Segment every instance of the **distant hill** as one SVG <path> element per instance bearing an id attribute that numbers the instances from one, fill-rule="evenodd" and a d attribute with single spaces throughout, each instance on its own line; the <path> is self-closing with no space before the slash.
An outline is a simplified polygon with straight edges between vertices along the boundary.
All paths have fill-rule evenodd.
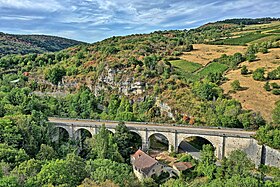
<path id="1" fill-rule="evenodd" d="M 36 53 L 53 52 L 61 50 L 76 45 L 82 44 L 83 42 L 78 41 L 64 38 L 60 37 L 43 35 L 20 35 L 8 34 L 0 32 L 0 56 L 3 56 L 9 54 L 21 54 Z"/>

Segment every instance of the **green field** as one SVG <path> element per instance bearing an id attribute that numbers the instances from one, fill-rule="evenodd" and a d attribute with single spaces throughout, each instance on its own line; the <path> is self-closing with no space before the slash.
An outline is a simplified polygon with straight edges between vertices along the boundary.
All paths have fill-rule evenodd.
<path id="1" fill-rule="evenodd" d="M 227 65 L 216 62 L 213 62 L 211 63 L 207 66 L 197 73 L 197 75 L 201 78 L 206 76 L 211 73 L 221 73 L 225 72 L 228 68 L 228 66 Z"/>
<path id="2" fill-rule="evenodd" d="M 266 37 L 261 38 L 257 40 L 255 40 L 249 43 L 251 44 L 265 42 L 272 41 L 276 41 L 280 40 L 280 32 L 279 34 L 275 34 L 269 35 Z"/>
<path id="3" fill-rule="evenodd" d="M 276 30 L 269 31 L 268 33 L 279 33 L 280 35 L 280 29 L 276 29 Z"/>
<path id="4" fill-rule="evenodd" d="M 244 35 L 243 35 L 237 38 L 230 38 L 214 42 L 214 44 L 223 45 L 246 45 L 246 44 L 255 40 L 257 40 L 264 37 L 270 36 L 269 34 L 253 33 L 249 33 Z"/>
<path id="5" fill-rule="evenodd" d="M 173 60 L 175 61 L 170 61 L 170 63 L 174 66 L 178 68 L 182 71 L 186 72 L 190 72 L 191 73 L 197 70 L 202 67 L 202 65 L 197 63 L 187 61 L 183 60 Z"/>

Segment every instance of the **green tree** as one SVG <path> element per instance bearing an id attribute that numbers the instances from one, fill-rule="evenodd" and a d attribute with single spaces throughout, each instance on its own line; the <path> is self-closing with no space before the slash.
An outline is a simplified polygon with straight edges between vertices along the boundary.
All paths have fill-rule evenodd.
<path id="1" fill-rule="evenodd" d="M 276 104 L 275 110 L 274 108 L 272 115 L 273 119 L 273 121 L 274 123 L 279 125 L 280 123 L 280 99 Z"/>
<path id="2" fill-rule="evenodd" d="M 247 75 L 249 72 L 249 70 L 248 70 L 246 65 L 243 65 L 241 69 L 241 74 L 243 75 Z"/>
<path id="3" fill-rule="evenodd" d="M 141 181 L 141 185 L 144 187 L 158 187 L 158 185 L 154 180 L 153 178 L 146 178 Z"/>
<path id="4" fill-rule="evenodd" d="M 57 155 L 54 149 L 50 146 L 43 144 L 41 144 L 40 149 L 37 155 L 36 154 L 36 159 L 41 160 L 51 160 L 57 158 Z"/>
<path id="5" fill-rule="evenodd" d="M 83 159 L 79 157 L 72 154 L 68 154 L 65 160 L 53 160 L 43 165 L 41 170 L 36 177 L 35 182 L 36 186 L 41 186 L 50 184 L 56 186 L 62 185 L 67 186 L 76 186 L 80 184 L 88 175 L 85 168 L 86 164 L 83 160 Z"/>
<path id="6" fill-rule="evenodd" d="M 19 147 L 20 143 L 22 140 L 23 139 L 19 131 L 19 128 L 9 119 L 1 119 L 0 117 L 0 143 L 4 143 L 11 146 L 15 147 Z"/>
<path id="7" fill-rule="evenodd" d="M 234 80 L 231 84 L 232 89 L 235 91 L 237 91 L 241 89 L 240 83 L 239 80 Z"/>
<path id="8" fill-rule="evenodd" d="M 268 81 L 264 84 L 263 88 L 267 91 L 271 91 L 271 88 L 269 82 Z"/>
<path id="9" fill-rule="evenodd" d="M 66 69 L 61 66 L 57 65 L 52 67 L 51 68 L 46 70 L 45 74 L 45 78 L 51 82 L 52 83 L 57 85 L 62 79 L 66 74 Z"/>
<path id="10" fill-rule="evenodd" d="M 163 187 L 184 187 L 189 186 L 186 184 L 188 183 L 181 179 L 169 179 L 169 180 L 165 182 L 162 186 Z"/>
<path id="11" fill-rule="evenodd" d="M 15 175 L 22 187 L 26 182 L 28 180 L 32 180 L 32 178 L 36 176 L 40 171 L 42 167 L 43 163 L 44 162 L 37 160 L 33 159 L 22 162 L 19 166 L 18 166 L 13 169 L 11 173 L 14 177 Z"/>
<path id="12" fill-rule="evenodd" d="M 130 161 L 130 156 L 133 152 L 133 144 L 132 146 L 133 140 L 133 136 L 129 130 L 122 121 L 121 123 L 120 122 L 116 127 L 114 137 L 116 143 L 117 143 L 119 151 L 123 158 L 128 162 Z"/>
<path id="13" fill-rule="evenodd" d="M 120 153 L 119 152 L 117 144 L 115 141 L 113 136 L 108 129 L 105 128 L 105 125 L 102 125 L 102 126 L 99 130 L 98 134 L 97 134 L 92 138 L 87 141 L 87 143 L 90 148 L 90 157 L 92 158 L 96 157 L 102 159 L 111 159 L 111 160 L 123 162 L 123 159 Z"/>
<path id="14" fill-rule="evenodd" d="M 10 164 L 14 166 L 18 165 L 22 162 L 28 159 L 28 155 L 26 153 L 23 149 L 17 149 L 12 147 L 5 144 L 0 144 L 0 160 Z"/>
<path id="15" fill-rule="evenodd" d="M 264 73 L 265 72 L 264 68 L 257 68 L 253 73 L 253 79 L 256 80 L 261 81 L 265 80 Z"/>
<path id="16" fill-rule="evenodd" d="M 90 175 L 90 178 L 99 183 L 105 182 L 106 180 L 110 180 L 117 184 L 121 186 L 127 186 L 127 187 L 131 186 L 135 183 L 135 179 L 132 173 L 131 174 L 131 169 L 129 165 L 121 163 L 116 162 L 108 159 L 98 159 L 94 160 L 89 160 L 87 163 L 87 171 Z"/>
<path id="17" fill-rule="evenodd" d="M 227 159 L 225 159 L 226 177 L 229 178 L 235 175 L 238 176 L 242 177 L 246 177 L 249 176 L 250 172 L 254 167 L 254 165 L 244 152 L 239 150 L 237 150 L 231 152 Z"/>
<path id="18" fill-rule="evenodd" d="M 195 82 L 192 87 L 192 91 L 198 96 L 202 99 L 209 100 L 211 100 L 220 96 L 222 91 L 216 84 L 209 82 Z"/>
<path id="19" fill-rule="evenodd" d="M 0 187 L 20 187 L 20 184 L 18 182 L 16 177 L 12 176 L 6 176 L 2 178 L 0 178 Z"/>
<path id="20" fill-rule="evenodd" d="M 209 179 L 213 179 L 214 178 L 214 174 L 216 169 L 216 163 L 215 165 L 216 160 L 214 155 L 214 151 L 212 146 L 208 144 L 207 145 L 203 145 L 203 148 L 201 152 L 201 158 L 199 163 L 196 169 L 199 174 L 203 174 L 205 176 Z"/>

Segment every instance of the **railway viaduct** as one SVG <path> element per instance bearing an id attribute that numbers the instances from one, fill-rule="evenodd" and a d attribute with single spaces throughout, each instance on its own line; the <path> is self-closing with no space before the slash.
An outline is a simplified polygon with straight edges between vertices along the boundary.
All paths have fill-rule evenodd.
<path id="1" fill-rule="evenodd" d="M 147 123 L 129 122 L 124 123 L 128 128 L 131 131 L 138 134 L 142 140 L 142 150 L 145 151 L 149 149 L 150 141 L 150 136 L 158 134 L 164 136 L 168 141 L 169 147 L 169 151 L 173 151 L 177 152 L 181 142 L 188 137 L 199 137 L 203 138 L 207 140 L 212 144 L 215 149 L 215 156 L 219 159 L 229 155 L 231 151 L 239 149 L 244 151 L 255 163 L 258 166 L 262 162 L 263 146 L 258 145 L 256 140 L 252 137 L 256 133 L 252 131 L 246 131 L 241 129 L 217 128 L 202 128 L 196 127 L 176 126 L 164 124 Z M 55 127 L 61 128 L 65 129 L 68 133 L 70 138 L 79 138 L 81 134 L 81 130 L 84 129 L 88 131 L 93 135 L 97 133 L 102 124 L 105 124 L 106 128 L 112 132 L 115 133 L 115 128 L 118 122 L 114 121 L 83 120 L 72 119 L 58 118 L 49 118 L 49 122 L 53 123 Z"/>

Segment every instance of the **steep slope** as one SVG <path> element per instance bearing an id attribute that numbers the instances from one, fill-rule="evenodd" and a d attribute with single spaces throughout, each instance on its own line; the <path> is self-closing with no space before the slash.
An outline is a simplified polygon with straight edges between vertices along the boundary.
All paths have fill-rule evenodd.
<path id="1" fill-rule="evenodd" d="M 63 49 L 68 48 L 72 46 L 81 44 L 84 42 L 81 42 L 69 39 L 54 36 L 38 35 L 17 35 L 2 33 L 0 31 L 0 56 L 3 56 L 9 54 L 20 54 L 37 53 L 50 52 L 59 51 Z"/>
<path id="2" fill-rule="evenodd" d="M 185 123 L 201 125 L 235 127 L 255 128 L 264 123 L 258 113 L 242 109 L 241 104 L 237 101 L 225 96 L 219 86 L 226 81 L 225 75 L 239 67 L 246 59 L 246 46 L 216 45 L 208 45 L 226 40 L 241 37 L 246 38 L 243 32 L 247 32 L 247 28 L 236 24 L 229 24 L 233 27 L 227 25 L 211 26 L 206 26 L 190 30 L 160 31 L 148 34 L 139 34 L 121 37 L 114 37 L 89 45 L 79 45 L 58 52 L 23 56 L 7 56 L 0 59 L 0 68 L 6 71 L 15 70 L 28 76 L 28 80 L 25 84 L 31 88 L 37 96 L 48 95 L 46 103 L 54 104 L 50 108 L 50 115 L 69 117 L 96 118 L 116 120 L 159 121 Z M 272 40 L 270 46 L 279 47 L 277 40 Z M 91 98 L 90 106 L 83 103 Z M 56 110 L 61 105 L 69 106 L 62 109 Z M 256 37 L 249 42 L 260 39 Z M 236 32 L 242 33 L 240 37 Z M 253 32 L 260 31 L 256 28 Z"/>

